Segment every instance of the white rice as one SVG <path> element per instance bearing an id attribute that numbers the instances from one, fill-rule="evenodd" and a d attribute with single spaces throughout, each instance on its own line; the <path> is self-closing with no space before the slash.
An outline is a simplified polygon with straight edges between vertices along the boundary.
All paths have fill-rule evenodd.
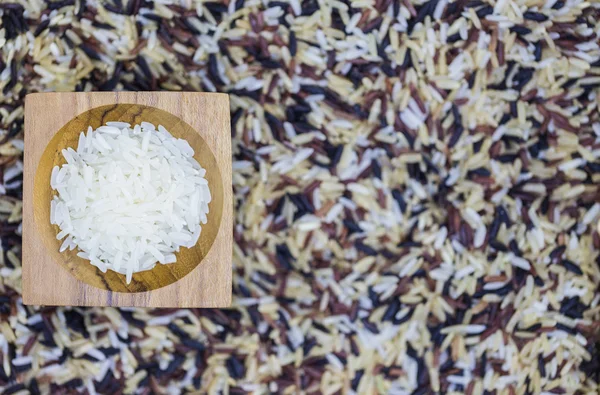
<path id="1" fill-rule="evenodd" d="M 71 148 L 61 151 L 67 163 L 52 170 L 50 184 L 57 193 L 51 203 L 51 223 L 59 226 L 58 240 L 65 238 L 59 251 L 77 248 L 79 255 L 104 272 L 109 269 L 126 275 L 127 284 L 134 273 L 152 269 L 157 263 L 166 264 L 176 262 L 175 254 L 182 247 L 192 248 L 197 242 L 201 233 L 201 224 L 206 224 L 211 195 L 207 181 L 204 177 L 206 172 L 193 157 L 194 151 L 187 141 L 175 138 L 161 125 L 156 128 L 153 124 L 144 122 L 131 128 L 128 123 L 110 122 L 94 131 L 89 127 L 87 134 L 81 133 L 76 151 Z"/>

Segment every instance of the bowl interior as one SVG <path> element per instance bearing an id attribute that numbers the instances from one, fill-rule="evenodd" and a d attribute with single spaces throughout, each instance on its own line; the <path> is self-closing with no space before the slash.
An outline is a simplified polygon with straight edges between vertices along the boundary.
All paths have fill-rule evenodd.
<path id="1" fill-rule="evenodd" d="M 223 182 L 215 156 L 202 137 L 188 124 L 166 111 L 152 107 L 134 104 L 117 104 L 97 107 L 80 114 L 62 127 L 49 142 L 43 153 L 35 175 L 34 186 L 34 218 L 37 229 L 50 255 L 76 278 L 88 284 L 101 289 L 128 293 L 154 290 L 171 284 L 188 274 L 200 263 L 209 251 L 219 230 L 223 209 Z M 124 275 L 109 270 L 105 273 L 76 255 L 78 250 L 59 252 L 62 241 L 55 239 L 60 227 L 50 224 L 50 202 L 55 192 L 51 189 L 50 180 L 52 168 L 66 163 L 61 153 L 62 149 L 69 147 L 75 148 L 81 131 L 86 131 L 89 125 L 94 129 L 110 121 L 128 122 L 132 125 L 144 121 L 163 126 L 175 137 L 186 139 L 195 151 L 195 158 L 206 171 L 206 176 L 211 192 L 212 200 L 209 206 L 208 222 L 203 226 L 199 242 L 192 248 L 181 248 L 175 263 L 166 265 L 157 264 L 152 270 L 137 273 L 133 275 L 131 283 L 127 284 Z"/>

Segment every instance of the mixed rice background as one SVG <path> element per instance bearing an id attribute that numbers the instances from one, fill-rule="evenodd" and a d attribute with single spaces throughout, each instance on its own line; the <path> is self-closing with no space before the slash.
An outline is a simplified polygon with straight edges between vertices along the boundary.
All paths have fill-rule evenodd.
<path id="1" fill-rule="evenodd" d="M 593 1 L 569 0 L 428 1 L 348 0 L 267 1 L 117 0 L 4 1 L 0 2 L 0 161 L 1 165 L 0 230 L 0 390 L 3 394 L 74 393 L 336 393 L 598 394 L 600 379 L 600 236 L 595 228 L 600 216 L 600 48 L 600 5 Z M 167 310 L 31 307 L 22 305 L 20 295 L 23 122 L 23 100 L 30 91 L 171 90 L 228 92 L 231 98 L 235 202 L 233 308 L 220 310 Z"/>

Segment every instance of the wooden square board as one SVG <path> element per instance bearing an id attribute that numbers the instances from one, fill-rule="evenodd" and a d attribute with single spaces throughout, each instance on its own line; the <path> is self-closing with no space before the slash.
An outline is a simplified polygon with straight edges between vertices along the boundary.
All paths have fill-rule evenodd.
<path id="1" fill-rule="evenodd" d="M 22 275 L 23 281 L 23 303 L 35 305 L 116 306 L 157 307 L 227 307 L 231 304 L 232 282 L 232 206 L 231 149 L 229 97 L 224 94 L 185 92 L 83 92 L 79 93 L 40 93 L 27 95 L 25 107 L 25 135 Z M 166 285 L 158 280 L 147 291 L 133 292 L 123 283 L 116 280 L 116 287 L 105 281 L 99 271 L 87 278 L 79 272 L 83 264 L 92 266 L 86 261 L 63 257 L 55 248 L 60 242 L 53 240 L 45 222 L 45 210 L 49 210 L 49 197 L 40 193 L 38 185 L 45 182 L 48 164 L 44 151 L 57 151 L 54 137 L 75 119 L 85 123 L 84 113 L 93 113 L 103 105 L 109 115 L 105 120 L 103 111 L 101 118 L 89 123 L 114 120 L 116 108 L 134 109 L 143 108 L 148 111 L 178 117 L 183 123 L 177 122 L 177 128 L 184 124 L 199 135 L 194 138 L 205 143 L 203 154 L 214 156 L 213 165 L 218 167 L 223 185 L 218 188 L 222 190 L 222 207 L 220 224 L 214 226 L 214 241 L 197 254 L 187 256 L 193 268 L 180 272 L 174 271 L 177 279 Z M 149 274 L 153 269 L 140 277 L 136 290 L 144 289 L 144 279 L 153 282 Z M 138 118 L 148 113 L 138 111 L 134 116 L 136 122 L 146 120 Z M 209 174 L 211 170 L 200 161 Z M 198 244 L 203 242 L 204 230 Z M 212 207 L 208 217 L 210 226 Z"/>

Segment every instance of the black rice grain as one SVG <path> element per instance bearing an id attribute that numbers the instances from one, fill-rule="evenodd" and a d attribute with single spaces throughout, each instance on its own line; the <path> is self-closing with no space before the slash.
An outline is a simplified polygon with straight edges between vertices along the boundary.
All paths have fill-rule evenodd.
<path id="1" fill-rule="evenodd" d="M 231 377 L 235 379 L 239 379 L 245 376 L 245 367 L 236 357 L 232 356 L 227 359 L 226 364 L 227 369 Z"/>
<path id="2" fill-rule="evenodd" d="M 563 266 L 566 270 L 574 273 L 578 275 L 583 275 L 583 272 L 580 267 L 571 261 L 566 259 L 564 259 L 559 261 L 559 264 Z"/>
<path id="3" fill-rule="evenodd" d="M 360 241 L 356 241 L 354 245 L 358 251 L 362 252 L 367 255 L 372 256 L 374 256 L 378 254 L 377 250 L 372 247 L 365 244 Z"/>
<path id="4" fill-rule="evenodd" d="M 358 387 L 363 376 L 365 371 L 364 369 L 360 369 L 356 371 L 354 376 L 351 382 L 351 386 L 354 391 L 357 391 Z"/>
<path id="5" fill-rule="evenodd" d="M 510 31 L 516 33 L 521 36 L 527 35 L 532 32 L 531 31 L 530 29 L 520 25 L 515 25 L 509 28 Z"/>
<path id="6" fill-rule="evenodd" d="M 287 245 L 288 244 L 280 244 L 276 246 L 276 256 L 280 266 L 288 270 L 293 270 L 292 262 L 296 260 L 291 253 Z"/>
<path id="7" fill-rule="evenodd" d="M 538 22 L 542 22 L 548 20 L 548 17 L 542 13 L 530 11 L 527 11 L 523 13 L 523 17 L 528 20 L 530 20 Z"/>

